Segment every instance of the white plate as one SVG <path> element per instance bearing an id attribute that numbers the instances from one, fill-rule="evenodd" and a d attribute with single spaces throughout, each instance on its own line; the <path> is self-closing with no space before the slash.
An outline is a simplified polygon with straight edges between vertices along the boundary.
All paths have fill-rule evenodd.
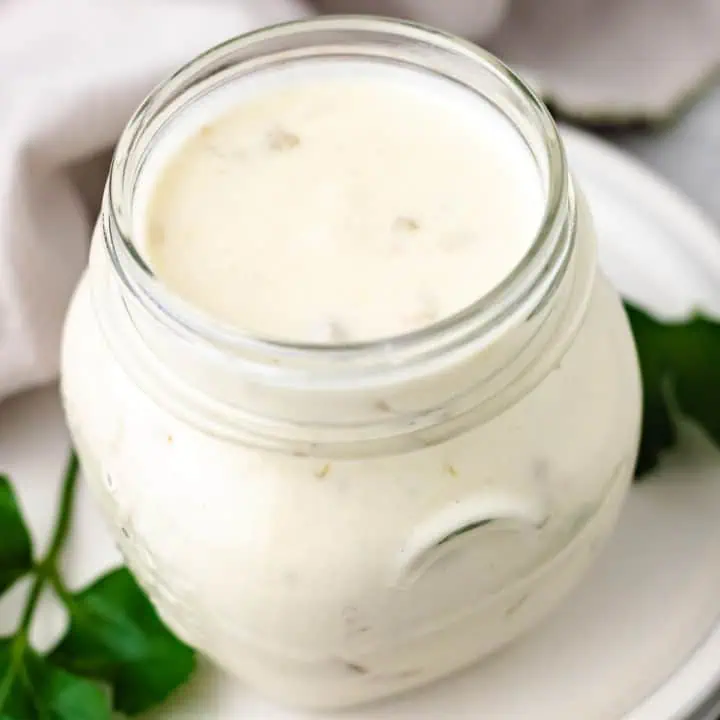
<path id="1" fill-rule="evenodd" d="M 336 716 L 344 720 L 517 720 L 685 720 L 709 699 L 720 678 L 720 453 L 697 433 L 689 432 L 681 451 L 670 458 L 656 478 L 634 489 L 612 542 L 582 586 L 538 631 L 483 664 L 431 687 L 390 702 Z M 637 164 L 598 141 L 573 131 L 565 132 L 572 165 L 588 195 L 600 231 L 602 264 L 624 294 L 665 314 L 680 314 L 696 303 L 720 313 L 720 236 L 686 201 Z M 67 440 L 54 387 L 9 401 L 0 410 L 0 468 L 13 474 L 36 537 L 47 537 Z M 236 720 L 302 720 L 311 716 L 273 707 L 215 671 L 206 667 L 191 688 L 180 693 L 169 706 L 153 714 L 153 719 Z M 117 555 L 86 493 L 81 493 L 67 566 L 73 585 L 85 582 L 102 569 L 117 562 Z M 33 635 L 45 644 L 62 629 L 63 615 L 48 598 Z M 0 606 L 0 635 L 12 628 L 14 611 L 20 600 L 19 590 Z"/>

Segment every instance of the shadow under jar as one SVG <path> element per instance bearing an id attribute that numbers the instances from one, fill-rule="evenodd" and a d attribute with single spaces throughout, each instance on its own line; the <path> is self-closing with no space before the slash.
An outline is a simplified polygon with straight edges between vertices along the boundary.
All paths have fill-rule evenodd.
<path id="1" fill-rule="evenodd" d="M 64 339 L 62 387 L 68 421 L 88 481 L 99 499 L 130 567 L 172 630 L 247 683 L 283 703 L 314 708 L 349 706 L 419 686 L 476 661 L 537 624 L 580 579 L 613 527 L 631 480 L 639 432 L 641 388 L 633 343 L 619 299 L 597 268 L 595 241 L 589 210 L 568 171 L 561 142 L 550 116 L 528 89 L 501 63 L 468 43 L 418 26 L 374 18 L 326 18 L 266 29 L 231 41 L 196 59 L 153 92 L 130 121 L 116 150 L 87 270 L 71 305 Z M 461 311 L 418 330 L 375 342 L 321 345 L 266 340 L 223 325 L 167 290 L 132 242 L 138 180 L 161 135 L 207 94 L 261 70 L 320 58 L 402 66 L 460 86 L 490 102 L 513 126 L 532 154 L 546 202 L 541 227 L 522 259 L 497 286 Z"/>

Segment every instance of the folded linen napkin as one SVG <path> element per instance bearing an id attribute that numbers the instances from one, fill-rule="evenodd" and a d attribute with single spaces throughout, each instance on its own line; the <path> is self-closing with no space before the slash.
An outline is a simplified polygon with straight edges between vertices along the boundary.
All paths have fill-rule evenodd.
<path id="1" fill-rule="evenodd" d="M 631 119 L 661 118 L 670 113 L 720 65 L 720 2 L 714 0 L 508 0 L 316 0 L 316 5 L 325 11 L 385 13 L 424 22 L 481 41 L 507 62 L 526 72 L 544 95 L 568 114 L 603 121 L 622 122 Z"/>
<path id="2" fill-rule="evenodd" d="M 62 320 L 72 291 L 82 270 L 111 147 L 130 114 L 150 88 L 175 67 L 212 44 L 263 25 L 302 17 L 316 11 L 302 0 L 3 0 L 0 4 L 0 397 L 56 377 Z M 573 112 L 665 114 L 720 58 L 720 2 L 706 0 L 514 0 L 316 0 L 323 11 L 379 12 L 427 22 L 483 40 L 495 51 L 525 68 L 545 92 Z"/>
<path id="3" fill-rule="evenodd" d="M 300 17 L 310 12 L 301 0 L 6 0 L 0 3 L 0 396 L 54 378 L 57 372 L 61 328 L 68 300 L 84 265 L 94 218 L 83 204 L 80 189 L 93 198 L 100 195 L 105 167 L 86 161 L 111 147 L 134 108 L 158 80 L 200 51 L 231 36 L 268 24 Z"/>

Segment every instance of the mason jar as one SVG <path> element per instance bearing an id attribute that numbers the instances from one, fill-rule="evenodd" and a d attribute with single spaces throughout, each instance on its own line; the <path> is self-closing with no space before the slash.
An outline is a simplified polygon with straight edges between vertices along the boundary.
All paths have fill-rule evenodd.
<path id="1" fill-rule="evenodd" d="M 360 703 L 422 685 L 486 656 L 537 624 L 578 582 L 612 530 L 633 474 L 640 422 L 640 382 L 633 342 L 619 298 L 597 267 L 595 238 L 589 210 L 568 168 L 559 134 L 545 107 L 507 67 L 472 44 L 427 28 L 377 18 L 329 17 L 265 29 L 221 45 L 188 64 L 150 95 L 128 124 L 116 149 L 86 272 L 75 294 L 64 335 L 62 389 L 69 425 L 87 477 L 129 566 L 172 631 L 251 686 L 287 705 L 330 709 Z M 162 131 L 207 93 L 263 68 L 325 57 L 402 64 L 478 93 L 508 118 L 532 152 L 545 200 L 543 223 L 524 258 L 494 289 L 448 319 L 388 340 L 342 345 L 304 345 L 266 340 L 226 328 L 175 296 L 154 275 L 133 243 L 133 216 L 139 176 Z"/>

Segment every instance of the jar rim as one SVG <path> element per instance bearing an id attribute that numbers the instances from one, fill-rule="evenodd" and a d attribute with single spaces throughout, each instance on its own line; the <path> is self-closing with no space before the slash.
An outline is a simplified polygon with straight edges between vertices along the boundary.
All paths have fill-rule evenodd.
<path id="1" fill-rule="evenodd" d="M 122 282 L 150 313 L 182 335 L 226 351 L 253 356 L 266 366 L 279 357 L 304 365 L 338 359 L 346 371 L 357 368 L 382 370 L 415 359 L 432 359 L 471 342 L 496 335 L 497 330 L 519 315 L 527 319 L 552 293 L 567 268 L 574 236 L 569 232 L 571 187 L 564 149 L 552 116 L 530 87 L 496 57 L 472 43 L 442 31 L 412 22 L 375 16 L 344 15 L 319 17 L 270 26 L 227 40 L 192 59 L 151 92 L 136 111 L 122 133 L 112 160 L 104 204 L 103 232 L 108 253 Z M 401 334 L 371 340 L 333 344 L 287 341 L 255 335 L 210 317 L 167 289 L 157 278 L 134 245 L 131 232 L 133 173 L 144 161 L 137 157 L 139 141 L 159 126 L 155 118 L 173 102 L 179 103 L 198 77 L 204 81 L 229 68 L 240 70 L 259 58 L 268 63 L 282 58 L 288 42 L 324 33 L 335 40 L 334 48 L 349 52 L 353 40 L 359 57 L 369 57 L 371 39 L 381 37 L 396 49 L 403 41 L 418 49 L 432 50 L 447 62 L 466 62 L 490 75 L 521 104 L 526 122 L 541 139 L 541 147 L 532 147 L 536 160 L 546 168 L 545 208 L 537 233 L 522 258 L 502 281 L 464 308 L 427 326 Z M 415 64 L 425 71 L 445 73 L 432 66 L 423 54 Z M 319 52 L 325 45 L 305 44 L 294 49 Z M 514 123 L 524 140 L 530 144 L 528 136 Z M 280 43 L 278 50 L 268 52 L 267 46 Z M 242 60 L 232 60 L 239 53 L 245 54 Z M 479 87 L 469 88 L 482 94 Z"/>

